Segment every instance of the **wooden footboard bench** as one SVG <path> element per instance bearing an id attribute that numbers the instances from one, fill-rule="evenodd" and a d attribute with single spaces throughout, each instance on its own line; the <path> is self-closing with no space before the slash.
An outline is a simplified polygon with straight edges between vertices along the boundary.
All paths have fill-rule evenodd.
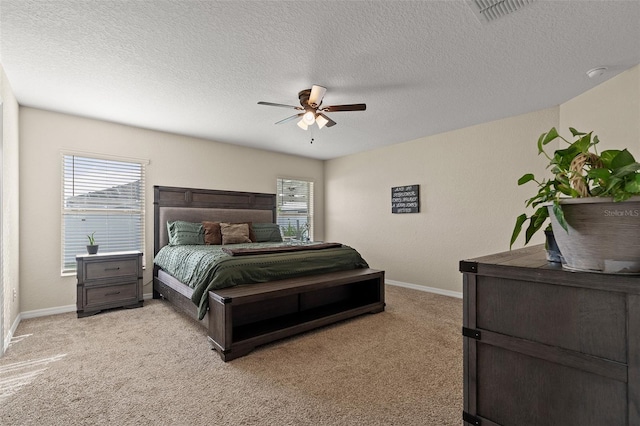
<path id="1" fill-rule="evenodd" d="M 363 314 L 380 312 L 384 310 L 384 271 L 369 269 L 358 269 L 327 274 L 276 281 L 266 283 L 245 285 L 209 292 L 209 341 L 212 348 L 219 352 L 222 359 L 226 361 L 245 355 L 258 346 L 280 339 Z"/>

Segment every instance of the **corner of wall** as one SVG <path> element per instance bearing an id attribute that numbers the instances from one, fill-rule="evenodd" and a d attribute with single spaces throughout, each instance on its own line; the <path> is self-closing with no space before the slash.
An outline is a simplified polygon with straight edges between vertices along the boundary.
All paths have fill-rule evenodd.
<path id="1" fill-rule="evenodd" d="M 0 317 L 0 330 L 3 342 L 2 353 L 5 351 L 16 327 L 20 320 L 19 313 L 19 230 L 19 199 L 19 106 L 15 97 L 4 69 L 0 63 L 0 98 L 2 102 L 2 138 L 0 138 L 0 200 L 1 210 L 0 231 L 2 236 L 0 250 L 0 302 L 2 306 Z"/>

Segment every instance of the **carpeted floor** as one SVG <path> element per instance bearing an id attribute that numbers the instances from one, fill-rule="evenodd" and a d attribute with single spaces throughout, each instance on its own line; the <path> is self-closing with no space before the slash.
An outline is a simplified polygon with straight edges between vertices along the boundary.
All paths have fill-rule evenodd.
<path id="1" fill-rule="evenodd" d="M 247 356 L 225 363 L 208 346 L 205 330 L 160 301 L 146 301 L 144 308 L 110 311 L 79 320 L 74 313 L 24 320 L 20 324 L 10 347 L 0 361 L 0 424 L 5 425 L 364 425 L 460 425 L 462 410 L 462 300 L 393 286 L 386 286 L 386 312 L 367 315 L 258 348 Z"/>

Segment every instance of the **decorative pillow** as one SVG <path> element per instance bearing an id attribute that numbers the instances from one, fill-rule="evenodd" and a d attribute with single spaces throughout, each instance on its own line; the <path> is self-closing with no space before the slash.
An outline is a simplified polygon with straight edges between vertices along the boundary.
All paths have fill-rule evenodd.
<path id="1" fill-rule="evenodd" d="M 248 225 L 249 233 L 249 238 L 251 241 L 249 242 L 256 242 L 256 237 L 253 230 L 252 223 L 253 222 L 235 222 L 230 224 L 246 224 Z"/>
<path id="2" fill-rule="evenodd" d="M 222 222 L 224 223 L 220 223 L 222 238 L 222 245 L 231 244 L 244 243 L 248 243 L 252 242 L 249 237 L 249 226 L 247 223 L 237 224 L 226 223 Z"/>
<path id="3" fill-rule="evenodd" d="M 203 221 L 202 224 L 204 228 L 204 240 L 205 244 L 210 245 L 222 245 L 222 236 L 221 231 L 220 222 L 215 222 Z"/>
<path id="4" fill-rule="evenodd" d="M 275 223 L 254 223 L 252 227 L 255 237 L 254 242 L 282 242 L 282 237 L 279 225 Z"/>
<path id="5" fill-rule="evenodd" d="M 169 239 L 169 245 L 173 246 L 184 245 L 197 245 L 204 244 L 204 232 L 202 224 L 182 221 L 175 221 L 171 222 L 167 222 L 167 226 Z"/>

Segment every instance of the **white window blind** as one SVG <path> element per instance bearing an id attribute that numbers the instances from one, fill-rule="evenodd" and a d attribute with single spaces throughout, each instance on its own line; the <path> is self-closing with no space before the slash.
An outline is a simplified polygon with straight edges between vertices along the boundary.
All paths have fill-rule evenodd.
<path id="1" fill-rule="evenodd" d="M 133 162 L 72 155 L 63 155 L 62 246 L 62 273 L 76 270 L 76 254 L 86 253 L 86 247 L 89 243 L 87 235 L 94 233 L 95 243 L 99 245 L 99 252 L 107 252 L 137 250 L 143 251 L 144 243 L 144 188 L 145 164 L 141 162 Z"/>
<path id="2" fill-rule="evenodd" d="M 313 181 L 308 181 L 291 179 L 277 178 L 277 222 L 281 229 L 283 237 L 287 240 L 313 240 L 313 219 L 314 215 L 313 196 Z"/>

